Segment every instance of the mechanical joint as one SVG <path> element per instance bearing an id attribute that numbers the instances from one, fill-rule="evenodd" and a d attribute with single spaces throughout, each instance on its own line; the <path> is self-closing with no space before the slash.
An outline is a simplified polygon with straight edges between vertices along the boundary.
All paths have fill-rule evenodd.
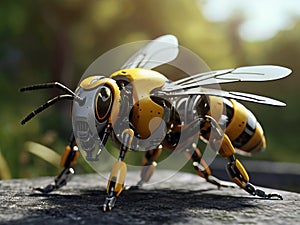
<path id="1" fill-rule="evenodd" d="M 240 186 L 240 187 L 245 189 L 247 184 L 249 181 L 249 177 L 247 173 L 247 172 L 243 166 L 240 162 L 240 161 L 236 159 L 236 160 L 233 161 L 228 163 L 227 166 L 227 171 L 232 178 L 235 183 Z"/>
<path id="2" fill-rule="evenodd" d="M 55 185 L 57 189 L 67 184 L 68 181 L 70 181 L 74 174 L 74 172 L 73 168 L 68 168 L 64 169 L 61 173 L 55 180 Z"/>
<path id="3" fill-rule="evenodd" d="M 122 192 L 126 174 L 127 170 L 127 168 L 126 164 L 122 161 L 116 161 L 111 171 L 110 178 L 109 176 L 109 181 L 107 185 L 107 193 L 110 194 L 111 190 L 112 187 L 113 189 L 114 195 L 117 196 Z"/>

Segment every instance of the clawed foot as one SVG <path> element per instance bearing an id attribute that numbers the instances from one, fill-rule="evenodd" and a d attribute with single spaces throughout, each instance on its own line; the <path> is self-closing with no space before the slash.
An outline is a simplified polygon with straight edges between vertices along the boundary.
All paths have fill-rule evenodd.
<path id="1" fill-rule="evenodd" d="M 266 198 L 269 199 L 275 199 L 273 198 L 277 199 L 276 198 L 280 200 L 283 200 L 283 198 L 280 194 L 274 193 L 270 194 L 268 194 Z"/>
<path id="2" fill-rule="evenodd" d="M 263 191 L 259 189 L 256 189 L 255 191 L 257 196 L 267 199 L 274 199 L 283 200 L 283 198 L 280 194 L 274 193 L 267 194 Z"/>
<path id="3" fill-rule="evenodd" d="M 139 190 L 145 182 L 142 180 L 141 180 L 135 185 L 128 185 L 124 187 L 124 190 Z"/>
<path id="4" fill-rule="evenodd" d="M 37 191 L 42 193 L 45 194 L 49 193 L 58 189 L 63 186 L 67 184 L 67 182 L 71 180 L 71 179 L 74 174 L 74 170 L 71 168 L 65 168 L 55 179 L 55 184 L 50 184 L 44 188 L 42 187 L 33 188 L 34 191 Z"/>
<path id="5" fill-rule="evenodd" d="M 251 194 L 255 196 L 258 196 L 265 199 L 274 199 L 283 200 L 283 198 L 280 194 L 274 193 L 266 194 L 265 191 L 255 188 L 252 184 L 248 183 L 247 184 L 245 188 L 246 191 Z"/>
<path id="6" fill-rule="evenodd" d="M 47 194 L 58 189 L 55 185 L 49 184 L 51 185 L 49 185 L 45 187 L 41 187 L 33 188 L 34 191 L 37 191 L 44 194 Z"/>
<path id="7" fill-rule="evenodd" d="M 107 196 L 103 205 L 102 209 L 104 212 L 109 211 L 111 211 L 115 204 L 117 198 L 115 197 L 117 196 Z"/>
<path id="8" fill-rule="evenodd" d="M 110 187 L 110 191 L 108 196 L 106 196 L 104 204 L 103 203 L 102 209 L 104 212 L 109 211 L 111 211 L 114 206 L 116 202 L 117 198 L 116 192 L 114 190 L 114 185 L 111 185 Z M 144 182 L 141 180 L 135 185 L 129 185 L 123 186 L 123 187 L 122 191 L 135 190 L 139 190 L 142 186 Z"/>

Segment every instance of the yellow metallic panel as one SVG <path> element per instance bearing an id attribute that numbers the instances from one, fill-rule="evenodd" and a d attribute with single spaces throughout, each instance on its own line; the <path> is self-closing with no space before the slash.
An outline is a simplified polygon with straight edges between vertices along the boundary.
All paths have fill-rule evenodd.
<path id="1" fill-rule="evenodd" d="M 131 119 L 134 126 L 139 135 L 144 139 L 149 137 L 153 131 L 157 129 L 162 121 L 162 119 L 164 112 L 164 108 L 157 104 L 150 98 L 150 94 L 154 89 L 159 88 L 163 86 L 167 80 L 167 78 L 161 74 L 155 71 L 145 69 L 137 68 L 127 69 L 118 71 L 111 75 L 111 79 L 117 76 L 124 76 L 128 78 L 134 90 L 133 93 L 133 116 Z"/>
<path id="2" fill-rule="evenodd" d="M 234 154 L 235 152 L 235 150 L 229 138 L 225 133 L 224 135 L 221 146 L 219 150 L 219 154 L 223 157 L 226 158 Z"/>
<path id="3" fill-rule="evenodd" d="M 127 167 L 125 162 L 121 161 L 117 161 L 113 166 L 109 179 L 109 181 L 107 185 L 107 194 L 109 191 L 110 184 L 113 178 L 115 179 L 115 182 L 114 191 L 116 194 L 116 196 L 119 196 L 123 189 L 123 185 L 124 183 L 127 170 Z"/>
<path id="4" fill-rule="evenodd" d="M 236 177 L 232 178 L 232 179 L 236 184 L 242 188 L 245 188 L 246 187 L 246 183 L 241 181 Z"/>
<path id="5" fill-rule="evenodd" d="M 248 118 L 247 111 L 247 110 L 244 106 L 236 101 L 231 99 L 231 103 L 232 101 L 234 111 L 233 116 L 230 123 L 228 125 L 225 132 L 229 137 L 231 140 L 235 140 L 244 130 L 246 126 Z"/>
<path id="6" fill-rule="evenodd" d="M 222 113 L 223 115 L 223 102 L 222 98 L 213 96 L 209 96 L 210 111 L 209 114 L 211 116 L 217 121 L 219 121 L 219 118 L 220 120 Z"/>
<path id="7" fill-rule="evenodd" d="M 91 90 L 99 86 L 99 85 L 103 85 L 103 84 L 111 82 L 111 79 L 107 78 L 104 78 L 100 76 L 91 76 L 86 78 L 80 83 L 80 87 L 84 88 L 86 90 Z"/>
<path id="8" fill-rule="evenodd" d="M 130 81 L 131 85 L 134 87 L 135 93 L 134 91 L 135 97 L 134 95 L 135 100 L 138 100 L 149 97 L 150 92 L 157 88 L 162 87 L 168 79 L 164 76 L 156 71 L 138 68 L 134 68 L 132 69 L 128 69 L 117 71 L 109 77 L 113 78 L 117 76 L 123 76 L 127 77 Z"/>
<path id="9" fill-rule="evenodd" d="M 120 91 L 118 86 L 115 81 L 109 78 L 105 78 L 98 76 L 92 76 L 85 79 L 80 83 L 80 87 L 81 87 L 86 90 L 91 90 L 101 85 L 106 85 L 110 87 L 112 91 L 114 100 L 113 101 L 111 112 L 111 114 L 109 118 L 109 122 L 113 124 L 114 124 L 119 114 L 120 110 Z"/>
<path id="10" fill-rule="evenodd" d="M 238 170 L 239 171 L 246 182 L 249 182 L 249 177 L 247 172 L 244 167 L 237 158 L 235 161 L 236 166 Z"/>
<path id="11" fill-rule="evenodd" d="M 148 138 L 159 126 L 161 124 L 164 111 L 164 109 L 160 106 L 147 98 L 143 99 L 142 99 L 136 103 L 133 107 L 133 114 L 132 121 L 136 130 L 143 139 Z"/>

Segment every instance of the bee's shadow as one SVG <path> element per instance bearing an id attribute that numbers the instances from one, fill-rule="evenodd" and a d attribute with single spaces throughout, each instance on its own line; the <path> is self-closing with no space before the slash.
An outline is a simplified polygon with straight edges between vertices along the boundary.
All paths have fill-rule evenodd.
<path id="1" fill-rule="evenodd" d="M 67 189 L 64 189 L 56 193 L 46 194 L 33 193 L 29 196 L 34 197 L 41 198 L 44 203 L 44 207 L 40 207 L 34 212 L 43 217 L 50 216 L 49 220 L 60 217 L 64 217 L 64 223 L 72 223 L 76 220 L 85 221 L 89 224 L 94 223 L 121 224 L 122 220 L 126 224 L 160 224 L 167 221 L 168 224 L 177 223 L 185 223 L 196 214 L 200 218 L 206 216 L 207 211 L 237 211 L 247 208 L 256 208 L 257 206 L 253 203 L 252 198 L 246 197 L 242 197 L 230 196 L 222 194 L 222 190 L 211 189 L 199 190 L 174 190 L 166 189 L 144 190 L 144 189 L 124 191 L 118 199 L 114 209 L 110 212 L 103 213 L 100 206 L 103 204 L 106 195 L 105 190 L 89 189 L 79 189 L 74 192 Z"/>

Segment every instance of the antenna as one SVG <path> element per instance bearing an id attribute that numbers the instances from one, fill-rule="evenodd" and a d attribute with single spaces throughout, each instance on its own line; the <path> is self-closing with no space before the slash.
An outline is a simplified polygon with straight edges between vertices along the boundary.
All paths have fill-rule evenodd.
<path id="1" fill-rule="evenodd" d="M 83 104 L 84 100 L 66 86 L 58 82 L 53 82 L 51 83 L 37 84 L 20 88 L 20 92 L 21 92 L 44 89 L 55 88 L 59 89 L 65 92 L 67 94 L 59 95 L 49 100 L 44 104 L 40 106 L 34 110 L 24 118 L 21 122 L 22 126 L 38 114 L 40 113 L 49 107 L 60 101 L 65 99 L 78 101 L 81 104 Z"/>

